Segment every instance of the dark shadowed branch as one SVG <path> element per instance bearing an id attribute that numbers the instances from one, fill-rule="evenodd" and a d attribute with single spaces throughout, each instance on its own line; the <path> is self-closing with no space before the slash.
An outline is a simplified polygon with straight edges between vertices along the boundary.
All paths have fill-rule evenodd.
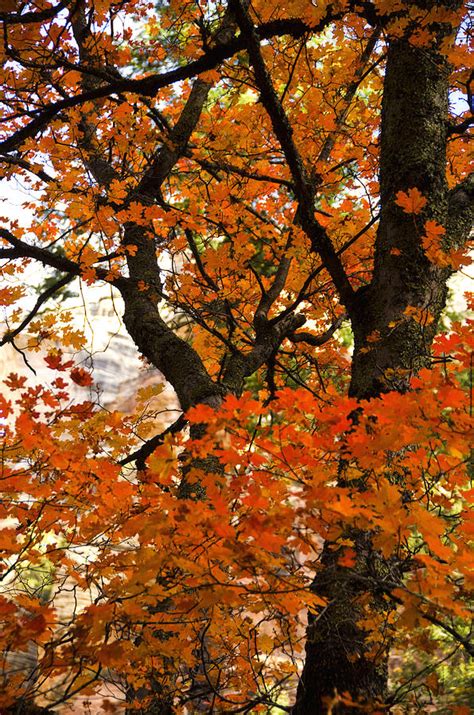
<path id="1" fill-rule="evenodd" d="M 119 461 L 120 466 L 125 466 L 130 463 L 135 461 L 137 469 L 140 471 L 145 469 L 146 464 L 146 460 L 155 450 L 159 446 L 163 444 L 166 436 L 170 434 L 175 434 L 183 429 L 187 425 L 187 421 L 183 413 L 176 421 L 162 432 L 147 440 L 140 448 L 123 459 Z"/>

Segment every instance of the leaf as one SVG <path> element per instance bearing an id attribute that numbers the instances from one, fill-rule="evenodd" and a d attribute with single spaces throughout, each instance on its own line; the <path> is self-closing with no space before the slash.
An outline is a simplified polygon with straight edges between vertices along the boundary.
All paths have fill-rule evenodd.
<path id="1" fill-rule="evenodd" d="M 0 288 L 0 306 L 8 306 L 19 300 L 24 294 L 24 288 L 21 286 L 9 286 Z"/>
<path id="2" fill-rule="evenodd" d="M 8 417 L 12 412 L 11 403 L 8 401 L 6 399 L 1 393 L 0 396 L 0 418 L 4 419 Z"/>
<path id="3" fill-rule="evenodd" d="M 26 382 L 27 378 L 24 376 L 19 376 L 15 373 L 9 373 L 4 381 L 4 382 L 10 390 L 15 390 L 23 388 Z"/>
<path id="4" fill-rule="evenodd" d="M 403 314 L 410 318 L 421 325 L 430 325 L 434 320 L 434 316 L 428 309 L 424 309 L 416 306 L 407 306 Z"/>
<path id="5" fill-rule="evenodd" d="M 79 367 L 74 367 L 70 372 L 70 376 L 74 383 L 80 386 L 89 386 L 93 384 L 93 379 L 91 375 L 88 371 L 84 369 Z"/>
<path id="6" fill-rule="evenodd" d="M 1 712 L 43 705 L 51 710 L 129 708 L 139 711 L 248 712 L 291 708 L 303 664 L 309 620 L 308 670 L 322 683 L 334 681 L 324 652 L 339 653 L 338 687 L 320 704 L 301 702 L 302 710 L 388 711 L 382 697 L 390 644 L 396 645 L 390 683 L 409 709 L 443 711 L 450 707 L 431 670 L 438 663 L 442 685 L 449 667 L 457 672 L 448 690 L 450 703 L 465 703 L 463 644 L 455 635 L 469 633 L 468 593 L 472 575 L 470 503 L 472 499 L 472 325 L 449 310 L 449 331 L 436 339 L 447 274 L 464 261 L 462 249 L 448 250 L 446 204 L 464 212 L 462 188 L 470 171 L 466 135 L 449 131 L 449 125 L 468 126 L 468 112 L 454 104 L 443 117 L 446 87 L 467 88 L 471 76 L 467 3 L 455 2 L 259 0 L 241 3 L 236 23 L 225 2 L 21 0 L 6 19 L 0 90 L 4 107 L 1 137 L 6 196 L 0 230 L 3 394 L 0 398 L 0 583 Z M 366 672 L 369 658 L 377 676 L 354 684 L 345 674 Z M 69 280 L 75 294 L 62 302 L 55 288 Z M 464 218 L 456 216 L 456 245 L 464 244 Z M 417 72 L 396 75 L 408 57 Z"/>
<path id="7" fill-rule="evenodd" d="M 425 222 L 425 234 L 427 238 L 432 241 L 439 241 L 439 237 L 444 235 L 446 231 L 445 228 L 433 220 L 429 220 Z"/>
<path id="8" fill-rule="evenodd" d="M 405 213 L 412 214 L 419 214 L 426 205 L 428 201 L 416 187 L 408 189 L 408 192 L 399 191 L 396 195 L 395 203 L 403 209 Z"/>
<path id="9" fill-rule="evenodd" d="M 443 249 L 441 241 L 445 233 L 445 228 L 433 220 L 425 222 L 425 234 L 422 238 L 423 247 L 428 258 L 431 262 L 442 267 L 448 267 L 450 264 L 450 259 Z"/>
<path id="10" fill-rule="evenodd" d="M 53 370 L 63 371 L 71 367 L 74 363 L 71 359 L 63 363 L 63 354 L 61 350 L 54 350 L 49 353 L 44 359 L 48 367 Z"/>

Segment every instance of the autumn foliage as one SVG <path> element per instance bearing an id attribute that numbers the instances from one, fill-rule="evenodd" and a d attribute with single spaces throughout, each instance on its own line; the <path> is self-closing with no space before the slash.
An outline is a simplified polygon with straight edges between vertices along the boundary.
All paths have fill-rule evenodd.
<path id="1" fill-rule="evenodd" d="M 152 454 L 147 471 L 136 475 L 116 465 L 130 445 L 135 415 L 101 414 L 90 403 L 70 404 L 61 382 L 50 390 L 26 389 L 12 375 L 7 381 L 10 393 L 1 410 L 5 419 L 14 408 L 19 414 L 4 436 L 8 462 L 3 469 L 2 488 L 6 515 L 16 519 L 1 535 L 5 555 L 2 647 L 5 652 L 26 648 L 31 641 L 41 646 L 38 666 L 42 678 L 67 675 L 74 689 L 93 687 L 100 675 L 139 688 L 152 668 L 156 678 L 172 679 L 175 694 L 184 701 L 205 647 L 210 683 L 223 693 L 230 709 L 266 696 L 274 699 L 299 665 L 306 606 L 315 613 L 325 602 L 308 591 L 324 538 L 330 539 L 340 564 L 350 570 L 356 558 L 349 530 L 355 526 L 373 530 L 375 549 L 387 557 L 395 553 L 407 575 L 402 583 L 390 572 L 381 584 L 387 599 L 395 598 L 400 608 L 388 617 L 365 608 L 365 621 L 375 653 L 391 634 L 404 649 L 413 643 L 430 651 L 436 647 L 436 633 L 420 629 L 425 615 L 460 629 L 461 620 L 469 617 L 467 598 L 471 564 L 467 547 L 471 531 L 468 508 L 471 496 L 466 456 L 469 452 L 470 397 L 464 386 L 473 346 L 454 335 L 439 342 L 435 353 L 443 358 L 436 369 L 425 371 L 413 380 L 413 391 L 360 403 L 329 388 L 320 399 L 304 389 L 282 389 L 267 408 L 249 394 L 226 398 L 220 411 L 198 406 L 188 413 L 189 422 L 209 425 L 201 439 L 169 438 Z M 42 602 L 41 591 L 68 574 L 69 588 L 93 589 L 95 600 L 66 627 L 56 621 L 52 604 Z M 182 463 L 176 456 L 185 447 L 188 463 L 210 453 L 218 455 L 219 466 L 214 473 L 191 467 L 186 479 L 206 490 L 206 499 L 180 499 Z M 15 699 L 25 684 L 19 676 L 9 678 L 9 695 Z M 336 486 L 343 456 L 345 486 Z M 355 426 L 349 415 L 356 409 L 364 410 Z M 31 571 L 41 582 L 25 578 Z M 87 560 L 78 557 L 87 546 Z M 156 603 L 167 604 L 156 612 Z"/>
<path id="2" fill-rule="evenodd" d="M 284 712 L 307 713 L 418 712 L 428 706 L 463 715 L 470 702 L 463 690 L 453 696 L 436 667 L 474 653 L 468 627 L 472 577 L 470 502 L 472 497 L 473 340 L 469 322 L 458 316 L 442 319 L 449 276 L 466 266 L 473 194 L 466 143 L 472 99 L 468 62 L 469 22 L 462 2 L 305 2 L 162 2 L 93 0 L 0 3 L 4 32 L 0 93 L 4 116 L 1 128 L 0 161 L 7 188 L 19 185 L 28 195 L 26 221 L 11 218 L 4 206 L 1 231 L 3 344 L 21 354 L 25 369 L 5 372 L 0 403 L 2 465 L 0 488 L 0 595 L 0 712 L 31 712 L 96 694 L 102 712 Z M 63 298 L 68 285 L 80 293 L 79 284 L 103 284 L 121 300 L 125 327 L 147 364 L 157 368 L 155 384 L 142 387 L 127 410 L 102 405 L 85 336 Z M 174 387 L 183 415 L 157 436 L 157 400 L 164 378 Z M 420 106 L 402 123 L 396 108 L 416 96 Z M 33 358 L 47 366 L 49 380 L 41 384 L 30 371 Z M 407 674 L 395 665 L 400 655 L 414 664 Z M 420 74 L 411 86 L 410 61 Z"/>

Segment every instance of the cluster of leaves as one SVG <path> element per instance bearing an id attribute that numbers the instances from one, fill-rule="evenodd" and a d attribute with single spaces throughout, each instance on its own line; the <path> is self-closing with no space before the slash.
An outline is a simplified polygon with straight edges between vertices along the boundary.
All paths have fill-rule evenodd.
<path id="1" fill-rule="evenodd" d="M 271 708 L 293 684 L 303 656 L 306 608 L 317 622 L 330 604 L 311 587 L 315 572 L 323 571 L 323 551 L 361 587 L 354 606 L 364 638 L 364 657 L 383 660 L 389 644 L 434 651 L 439 628 L 461 647 L 473 650 L 460 622 L 467 617 L 468 578 L 469 425 L 472 418 L 472 342 L 461 324 L 436 344 L 433 369 L 427 369 L 447 276 L 465 263 L 469 112 L 459 108 L 461 91 L 472 105 L 465 2 L 389 1 L 193 2 L 27 0 L 0 3 L 3 32 L 0 102 L 5 110 L 0 142 L 3 174 L 30 192 L 28 227 L 2 219 L 0 254 L 5 285 L 0 291 L 7 327 L 0 343 L 14 345 L 27 362 L 31 351 L 42 351 L 55 376 L 50 386 L 30 384 L 23 375 L 10 374 L 0 404 L 2 426 L 1 533 L 2 708 L 39 696 L 51 704 L 100 688 L 107 679 L 130 707 L 145 708 L 150 692 L 166 694 L 182 707 L 189 701 L 230 711 Z M 69 312 L 44 311 L 44 304 L 77 277 L 88 283 L 106 282 L 122 293 L 126 326 L 140 351 L 172 383 L 191 428 L 183 432 L 184 416 L 164 437 L 138 447 L 137 437 L 148 438 L 155 414 L 140 402 L 134 414 L 109 413 L 90 400 L 75 402 L 68 394 L 70 383 L 87 390 L 94 378 L 73 357 L 85 343 Z M 381 167 L 381 107 L 389 53 L 399 48 L 448 82 L 430 106 L 430 122 L 415 112 L 421 146 L 436 142 L 438 157 L 419 160 L 417 145 L 403 157 L 410 167 Z M 354 329 L 357 364 L 381 372 L 369 389 L 347 397 L 351 357 L 334 335 L 348 317 Z M 43 284 L 31 310 L 25 309 L 31 265 L 54 270 L 54 281 Z M 375 354 L 382 343 L 392 357 L 397 339 L 408 357 L 379 366 Z M 65 612 L 60 598 L 90 594 L 89 602 Z M 17 668 L 17 658 L 36 649 L 33 666 Z M 361 562 L 360 533 L 370 542 L 371 559 Z M 451 109 L 436 114 L 451 91 Z M 379 297 L 380 322 L 369 298 Z"/>
<path id="2" fill-rule="evenodd" d="M 202 405 L 188 411 L 190 425 L 208 425 L 200 437 L 169 436 L 149 460 L 147 471 L 127 474 L 118 462 L 129 446 L 135 417 L 95 411 L 92 403 L 70 403 L 62 376 L 55 379 L 51 390 L 29 387 L 24 379 L 11 375 L 5 382 L 10 398 L 2 398 L 2 417 L 12 425 L 4 428 L 1 518 L 11 525 L 2 532 L 1 648 L 5 654 L 19 654 L 34 645 L 38 648 L 34 671 L 38 692 L 57 695 L 59 678 L 64 692 L 93 691 L 102 678 L 138 692 L 151 670 L 184 703 L 196 687 L 201 689 L 203 700 L 231 710 L 243 704 L 276 701 L 285 685 L 292 680 L 302 656 L 305 605 L 316 615 L 327 605 L 309 589 L 326 538 L 344 568 L 352 570 L 357 557 L 351 537 L 354 527 L 372 531 L 375 553 L 396 558 L 393 573 L 374 568 L 358 577 L 375 582 L 398 607 L 387 616 L 363 603 L 363 624 L 372 634 L 374 657 L 384 640 L 396 634 L 397 643 L 430 651 L 434 646 L 425 625 L 442 623 L 458 642 L 466 639 L 458 623 L 467 617 L 471 565 L 467 548 L 471 532 L 467 507 L 471 495 L 469 467 L 472 397 L 465 375 L 471 370 L 472 336 L 458 325 L 457 331 L 438 341 L 438 368 L 421 372 L 407 394 L 392 393 L 364 404 L 328 389 L 322 402 L 303 389 L 283 389 L 267 407 L 249 394 L 227 398 L 219 411 Z M 29 689 L 31 675 L 9 668 L 7 655 L 2 684 L 4 706 Z M 91 602 L 59 621 L 54 608 L 63 590 L 90 592 Z M 183 498 L 183 467 L 187 486 L 198 484 L 206 496 Z M 211 454 L 216 458 L 214 470 L 198 468 Z M 24 574 L 47 574 L 42 585 L 27 579 Z M 50 368 L 61 371 L 63 364 L 49 360 Z M 49 595 L 43 586 L 54 581 Z M 401 563 L 405 578 L 398 580 Z"/>

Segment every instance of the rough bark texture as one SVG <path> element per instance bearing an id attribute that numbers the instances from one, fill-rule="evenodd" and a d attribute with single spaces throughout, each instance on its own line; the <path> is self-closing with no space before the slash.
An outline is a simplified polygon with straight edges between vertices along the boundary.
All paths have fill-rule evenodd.
<path id="1" fill-rule="evenodd" d="M 433 219 L 447 228 L 446 242 L 454 246 L 466 240 L 472 220 L 472 179 L 449 193 L 445 179 L 448 97 L 448 69 L 442 55 L 434 49 L 412 47 L 406 40 L 396 40 L 389 47 L 385 77 L 382 116 L 380 172 L 382 211 L 377 238 L 373 279 L 370 285 L 358 292 L 351 318 L 355 341 L 350 392 L 357 398 L 370 398 L 392 389 L 407 390 L 411 376 L 429 361 L 430 350 L 441 312 L 445 304 L 449 271 L 432 266 L 424 253 L 421 240 L 425 220 Z M 375 610 L 390 608 L 375 591 L 371 593 L 363 579 L 353 579 L 347 569 L 337 566 L 337 557 L 327 544 L 322 555 L 322 568 L 313 585 L 316 592 L 328 600 L 330 605 L 308 623 L 306 660 L 293 711 L 294 715 L 323 715 L 336 694 L 347 693 L 367 706 L 386 700 L 389 641 L 377 660 L 367 657 L 366 635 L 358 625 L 362 593 Z M 357 554 L 356 576 L 375 580 L 386 567 L 371 547 L 369 533 L 352 534 Z M 416 186 L 428 200 L 426 211 L 420 216 L 405 213 L 395 202 L 396 193 Z M 429 320 L 421 324 L 404 313 L 409 305 L 429 312 Z M 332 712 L 337 714 L 367 711 L 357 707 L 335 704 Z"/>
<path id="2" fill-rule="evenodd" d="M 142 354 L 156 367 L 160 370 L 168 381 L 173 385 L 183 410 L 188 409 L 191 405 L 206 401 L 206 399 L 220 394 L 219 388 L 210 378 L 197 354 L 193 348 L 171 330 L 160 316 L 156 304 L 145 295 L 141 296 L 134 294 L 127 297 L 125 301 L 124 321 L 128 331 Z"/>
<path id="3" fill-rule="evenodd" d="M 445 176 L 448 99 L 448 70 L 444 58 L 434 50 L 413 47 L 405 40 L 392 42 L 388 54 L 382 111 L 380 181 L 382 209 L 376 245 L 373 281 L 369 287 L 359 293 L 359 302 L 352 322 L 355 340 L 351 390 L 356 397 L 370 397 L 391 389 L 405 389 L 412 374 L 426 362 L 446 295 L 446 283 L 449 273 L 432 265 L 423 251 L 422 240 L 424 221 L 432 219 L 445 226 L 447 222 L 448 194 Z M 427 208 L 421 215 L 406 214 L 395 202 L 396 193 L 417 187 L 428 201 Z M 429 311 L 431 317 L 423 325 L 408 317 L 404 311 L 410 306 Z M 368 336 L 380 338 L 368 343 Z"/>
<path id="4" fill-rule="evenodd" d="M 328 601 L 328 605 L 316 616 L 310 616 L 307 634 L 305 667 L 299 684 L 296 703 L 293 712 L 299 715 L 322 715 L 328 712 L 330 704 L 334 703 L 334 713 L 355 713 L 359 710 L 352 706 L 335 705 L 337 694 L 348 693 L 354 701 L 376 702 L 384 699 L 387 683 L 387 657 L 374 660 L 365 656 L 368 646 L 365 632 L 358 624 L 358 619 L 363 617 L 363 606 L 367 601 L 367 586 L 365 581 L 356 581 L 349 570 L 341 567 L 337 563 L 339 554 L 326 543 L 321 560 L 321 569 L 313 584 L 314 590 Z M 381 560 L 377 559 L 371 547 L 370 533 L 351 533 L 357 555 L 357 561 L 354 570 L 369 580 L 376 578 L 380 570 Z M 372 609 L 387 611 L 387 602 L 378 594 L 370 594 L 369 600 Z"/>

